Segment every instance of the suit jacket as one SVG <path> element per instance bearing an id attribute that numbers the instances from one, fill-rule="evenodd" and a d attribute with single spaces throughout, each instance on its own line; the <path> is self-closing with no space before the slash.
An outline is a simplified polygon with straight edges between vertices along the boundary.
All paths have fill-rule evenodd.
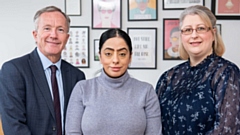
<path id="1" fill-rule="evenodd" d="M 49 86 L 47 81 L 45 75 L 41 61 L 36 49 L 32 52 L 22 57 L 11 60 L 3 64 L 0 75 L 0 110 L 2 117 L 2 124 L 5 135 L 56 135 L 56 126 L 54 108 L 53 101 L 50 92 Z M 70 64 L 63 60 L 62 59 L 61 66 L 61 72 L 63 81 L 64 99 L 65 97 L 64 108 L 64 122 L 65 120 L 66 110 L 71 93 L 73 88 L 78 81 L 85 79 L 85 74 Z"/>

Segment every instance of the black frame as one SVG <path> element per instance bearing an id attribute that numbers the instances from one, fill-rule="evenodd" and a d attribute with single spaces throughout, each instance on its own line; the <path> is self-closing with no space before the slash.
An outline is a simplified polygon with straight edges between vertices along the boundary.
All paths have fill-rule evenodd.
<path id="1" fill-rule="evenodd" d="M 67 11 L 67 1 L 70 2 L 68 1 L 70 0 L 65 0 L 65 13 L 69 16 L 81 16 L 82 10 L 81 4 L 82 6 L 81 1 L 82 0 L 79 0 L 79 5 L 80 3 L 79 7 L 80 9 L 78 14 L 68 14 Z M 78 6 L 76 5 L 71 5 L 71 7 Z M 76 0 L 76 1 L 77 1 L 78 0 Z"/>
<path id="2" fill-rule="evenodd" d="M 100 61 L 99 58 L 99 54 L 98 49 L 99 51 L 99 39 L 94 39 L 94 61 Z"/>
<path id="3" fill-rule="evenodd" d="M 240 18 L 240 12 L 238 15 L 232 14 L 226 15 L 228 14 L 218 14 L 217 11 L 218 10 L 216 6 L 218 5 L 217 1 L 218 3 L 218 0 L 212 0 L 212 5 L 211 3 L 212 8 L 211 9 L 213 14 L 214 14 L 217 19 L 222 20 L 239 20 Z"/>
<path id="4" fill-rule="evenodd" d="M 173 3 L 176 4 L 176 7 L 170 7 L 172 8 L 168 7 L 168 9 L 165 4 L 167 0 L 162 0 L 162 9 L 165 10 L 182 10 L 190 6 L 196 5 L 200 5 L 205 6 L 205 0 L 201 0 L 200 3 L 202 4 L 196 3 L 198 4 L 192 3 L 188 3 L 188 5 L 182 5 L 181 7 L 179 3 Z M 180 7 L 177 7 L 178 6 Z"/>
<path id="5" fill-rule="evenodd" d="M 131 14 L 130 6 L 130 2 L 132 1 L 128 0 L 127 1 L 128 5 L 127 3 L 128 7 L 127 6 L 128 9 L 128 13 L 127 11 L 128 15 L 128 21 L 157 21 L 158 19 L 158 0 L 155 0 L 155 10 L 156 18 L 148 19 L 134 19 L 130 18 L 130 12 Z"/>
<path id="6" fill-rule="evenodd" d="M 74 66 L 80 68 L 88 68 L 90 67 L 89 52 L 89 26 L 70 26 L 69 34 L 69 38 L 67 43 L 66 46 L 62 52 L 62 58 Z"/>
<path id="7" fill-rule="evenodd" d="M 221 34 L 222 32 L 221 24 L 216 24 L 216 26 L 218 30 L 220 35 L 223 35 Z"/>
<path id="8" fill-rule="evenodd" d="M 178 27 L 179 25 L 179 19 L 177 18 L 163 18 L 163 60 L 181 60 L 181 58 L 179 57 L 173 58 L 175 57 L 170 58 L 166 58 L 165 54 L 167 50 L 165 47 L 167 43 L 166 38 L 168 39 L 171 37 L 169 36 L 170 32 L 169 30 L 171 27 L 171 29 L 175 27 Z M 167 21 L 171 21 L 173 22 L 168 22 L 169 24 L 169 26 L 171 26 L 168 30 L 167 28 L 166 20 Z M 167 30 L 169 31 L 168 33 Z M 180 32 L 180 29 L 179 30 Z M 170 44 L 170 41 L 169 42 Z"/>
<path id="9" fill-rule="evenodd" d="M 96 3 L 100 0 L 91 0 L 92 2 L 92 7 L 91 5 L 92 11 L 92 29 L 106 29 L 113 28 L 117 28 L 121 29 L 122 25 L 122 19 L 121 21 L 122 17 L 122 0 L 115 0 L 120 3 L 117 3 L 116 8 L 115 10 L 120 10 L 119 11 L 119 13 L 117 15 L 120 17 L 116 19 L 116 17 L 115 20 L 119 19 L 117 20 L 119 20 L 118 24 L 119 22 L 119 26 L 115 24 L 117 26 L 115 27 L 96 27 L 94 21 L 95 23 L 96 16 L 98 15 L 95 15 L 94 9 L 97 9 L 97 7 L 93 8 L 95 7 L 93 6 L 98 4 Z M 114 15 L 113 13 L 113 17 L 115 17 L 115 13 Z M 118 4 L 119 6 L 119 7 L 117 6 Z M 113 11 L 115 12 L 117 11 L 115 11 Z M 113 19 L 114 21 L 114 18 Z"/>
<path id="10" fill-rule="evenodd" d="M 132 43 L 132 49 L 133 47 L 132 54 L 132 60 L 128 68 L 131 69 L 156 69 L 157 67 L 157 28 L 127 28 L 127 32 L 129 35 L 131 39 Z M 153 42 L 152 46 L 149 47 L 147 43 L 147 40 L 143 41 L 143 39 L 147 39 L 151 40 L 151 38 L 144 37 L 141 37 L 147 34 L 147 32 L 152 32 L 148 34 L 150 35 L 148 36 L 150 37 L 152 33 L 152 35 L 154 39 L 151 42 Z M 144 61 L 147 57 L 147 59 L 153 59 L 148 62 L 136 62 L 133 60 L 137 59 L 140 61 Z M 142 49 L 138 51 L 136 51 L 134 50 L 137 49 Z M 136 41 L 136 40 L 139 40 L 137 44 Z M 139 55 L 137 56 L 135 58 L 135 55 Z M 139 37 L 137 37 L 138 35 Z M 150 41 L 148 42 L 150 43 Z M 146 56 L 143 56 L 144 55 Z M 148 56 L 149 55 L 151 56 Z M 148 64 L 150 65 L 147 65 Z"/>

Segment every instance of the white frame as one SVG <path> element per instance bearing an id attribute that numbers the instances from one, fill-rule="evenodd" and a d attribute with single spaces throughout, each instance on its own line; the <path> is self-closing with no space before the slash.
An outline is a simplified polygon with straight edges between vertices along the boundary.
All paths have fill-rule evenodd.
<path id="1" fill-rule="evenodd" d="M 66 46 L 62 52 L 62 59 L 65 60 L 74 66 L 80 68 L 89 68 L 90 63 L 89 60 L 89 26 L 71 26 L 69 32 L 69 38 L 67 43 Z"/>
<path id="2" fill-rule="evenodd" d="M 65 13 L 69 16 L 81 16 L 81 0 L 65 0 Z"/>
<path id="3" fill-rule="evenodd" d="M 132 42 L 132 60 L 130 66 L 129 64 L 129 69 L 155 69 L 157 68 L 156 63 L 157 65 L 157 37 L 157 28 L 127 28 L 127 30 Z"/>
<path id="4" fill-rule="evenodd" d="M 174 3 L 170 3 L 170 0 L 162 0 L 163 8 L 163 10 L 181 10 L 186 8 L 190 6 L 197 5 L 203 5 L 204 7 L 205 3 L 204 3 L 205 1 L 204 0 L 200 0 L 200 1 L 195 3 L 191 3 L 187 0 L 186 3 L 182 2 L 183 1 L 176 3 L 174 0 Z"/>

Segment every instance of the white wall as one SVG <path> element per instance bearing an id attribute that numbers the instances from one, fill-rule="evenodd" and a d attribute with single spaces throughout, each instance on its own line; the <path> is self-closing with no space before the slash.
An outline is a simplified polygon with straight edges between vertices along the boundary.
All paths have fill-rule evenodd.
<path id="1" fill-rule="evenodd" d="M 0 68 L 5 61 L 6 61 L 30 52 L 35 48 L 35 44 L 32 35 L 32 30 L 34 29 L 33 18 L 36 11 L 46 6 L 51 5 L 55 5 L 64 10 L 64 0 L 0 0 L 0 28 L 1 26 L 0 35 Z M 158 31 L 157 32 L 157 69 L 145 70 L 139 70 L 133 69 L 129 70 L 130 74 L 134 77 L 139 79 L 151 83 L 155 87 L 157 81 L 160 75 L 166 70 L 177 64 L 178 64 L 184 61 L 163 61 L 162 58 L 162 42 L 163 38 L 162 35 L 163 27 L 162 29 L 163 23 L 162 22 L 163 18 L 178 18 L 182 10 L 162 10 L 162 0 L 158 0 L 158 21 L 142 21 L 138 22 L 134 21 L 130 22 L 127 21 L 127 0 L 122 0 L 122 29 L 126 31 L 128 27 L 156 27 Z M 240 20 L 219 20 L 217 23 L 222 25 L 222 34 L 226 47 L 226 52 L 224 55 L 224 57 L 235 63 L 240 67 L 240 53 L 239 55 L 240 47 L 240 40 L 239 36 L 240 26 Z M 82 0 L 82 16 L 72 17 L 71 18 L 72 21 L 71 26 L 90 26 L 90 68 L 84 68 L 80 69 L 83 70 L 88 78 L 94 77 L 94 72 L 98 70 L 101 67 L 99 62 L 94 61 L 93 54 L 93 39 L 99 39 L 101 33 L 106 30 L 91 30 L 91 0 Z M 211 0 L 206 0 L 205 5 L 210 8 L 211 6 Z"/>

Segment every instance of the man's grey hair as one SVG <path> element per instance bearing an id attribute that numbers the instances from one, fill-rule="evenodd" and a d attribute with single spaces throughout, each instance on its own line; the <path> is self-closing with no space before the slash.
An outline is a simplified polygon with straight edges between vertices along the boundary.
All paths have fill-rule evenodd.
<path id="1" fill-rule="evenodd" d="M 44 7 L 46 8 L 41 9 L 38 11 L 36 13 L 34 17 L 35 30 L 37 31 L 38 27 L 39 18 L 41 15 L 42 14 L 48 12 L 55 12 L 56 11 L 61 13 L 66 19 L 67 28 L 67 32 L 69 32 L 70 24 L 70 18 L 63 12 L 62 11 L 62 10 L 57 7 L 53 6 L 47 6 L 49 7 Z"/>

